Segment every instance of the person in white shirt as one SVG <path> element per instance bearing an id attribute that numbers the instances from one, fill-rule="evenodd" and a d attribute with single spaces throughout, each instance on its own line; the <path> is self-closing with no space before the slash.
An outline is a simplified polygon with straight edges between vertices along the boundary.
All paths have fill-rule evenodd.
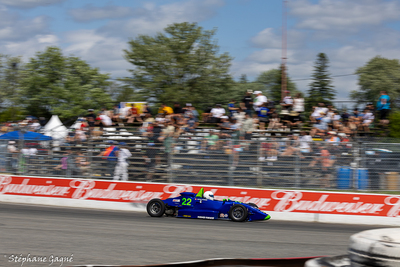
<path id="1" fill-rule="evenodd" d="M 365 108 L 363 116 L 363 120 L 362 125 L 364 129 L 364 131 L 369 131 L 369 127 L 372 122 L 373 122 L 375 118 L 373 112 L 370 110 Z"/>
<path id="2" fill-rule="evenodd" d="M 301 153 L 310 153 L 311 151 L 311 147 L 310 145 L 313 141 L 312 137 L 309 135 L 304 131 L 303 131 L 300 133 L 301 135 L 299 139 L 299 148 Z"/>
<path id="3" fill-rule="evenodd" d="M 128 181 L 128 165 L 127 159 L 132 156 L 131 152 L 127 149 L 127 147 L 126 143 L 122 142 L 120 142 L 120 150 L 119 150 L 115 152 L 117 157 L 118 162 L 115 168 L 114 175 L 114 179 L 112 180 L 119 180 L 120 178 L 124 181 Z"/>
<path id="4" fill-rule="evenodd" d="M 256 97 L 253 102 L 253 104 L 254 110 L 259 111 L 259 110 L 263 104 L 268 102 L 268 101 L 267 97 L 263 95 L 261 91 L 254 91 L 256 92 L 252 93 L 256 95 Z"/>
<path id="5" fill-rule="evenodd" d="M 98 117 L 100 118 L 103 125 L 103 126 L 108 127 L 106 126 L 110 126 L 112 125 L 112 121 L 111 118 L 104 113 L 103 113 Z"/>
<path id="6" fill-rule="evenodd" d="M 297 93 L 296 97 L 293 100 L 293 110 L 299 113 L 305 112 L 304 111 L 304 98 L 302 98 L 302 94 L 301 93 Z"/>
<path id="7" fill-rule="evenodd" d="M 289 112 L 292 110 L 293 104 L 293 100 L 290 94 L 290 91 L 285 91 L 286 96 L 283 99 L 281 105 L 283 110 L 285 110 Z"/>
<path id="8" fill-rule="evenodd" d="M 216 107 L 211 109 L 210 114 L 211 112 L 212 120 L 215 123 L 220 123 L 221 119 L 221 117 L 225 115 L 225 109 L 221 107 L 221 104 L 216 104 Z"/>

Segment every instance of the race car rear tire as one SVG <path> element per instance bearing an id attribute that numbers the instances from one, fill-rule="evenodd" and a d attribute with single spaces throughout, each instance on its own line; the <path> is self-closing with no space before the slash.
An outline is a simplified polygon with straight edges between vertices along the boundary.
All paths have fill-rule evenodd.
<path id="1" fill-rule="evenodd" d="M 242 222 L 246 220 L 248 215 L 248 211 L 246 207 L 241 204 L 234 204 L 230 209 L 229 214 L 229 218 L 233 221 L 238 222 Z"/>
<path id="2" fill-rule="evenodd" d="M 259 207 L 254 203 L 250 203 L 252 202 L 246 204 L 250 206 L 251 206 L 258 209 Z"/>
<path id="3" fill-rule="evenodd" d="M 146 208 L 147 209 L 147 213 L 152 217 L 162 217 L 165 211 L 165 203 L 160 199 L 153 199 L 149 201 Z"/>

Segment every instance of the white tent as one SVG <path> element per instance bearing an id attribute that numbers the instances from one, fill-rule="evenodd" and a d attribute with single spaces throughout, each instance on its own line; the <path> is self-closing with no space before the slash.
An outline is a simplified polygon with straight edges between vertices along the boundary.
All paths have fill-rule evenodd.
<path id="1" fill-rule="evenodd" d="M 66 137 L 68 133 L 68 129 L 62 123 L 57 115 L 53 115 L 48 123 L 44 126 L 43 133 L 45 135 L 50 136 L 54 139 L 62 139 Z"/>

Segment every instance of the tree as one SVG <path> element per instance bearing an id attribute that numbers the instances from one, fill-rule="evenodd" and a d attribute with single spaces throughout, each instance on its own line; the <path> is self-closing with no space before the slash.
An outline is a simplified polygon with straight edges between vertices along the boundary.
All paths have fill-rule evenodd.
<path id="1" fill-rule="evenodd" d="M 39 116 L 48 116 L 52 114 L 58 115 L 62 118 L 70 118 L 85 113 L 88 108 L 100 109 L 102 107 L 111 105 L 111 99 L 106 90 L 109 84 L 108 80 L 109 76 L 105 74 L 101 74 L 97 68 L 93 68 L 86 62 L 76 57 L 70 56 L 64 56 L 59 48 L 55 47 L 49 47 L 43 52 L 38 52 L 25 66 L 23 78 L 21 82 L 21 94 L 20 101 L 24 106 L 28 114 Z"/>
<path id="2" fill-rule="evenodd" d="M 351 98 L 360 102 L 376 102 L 380 95 L 380 91 L 384 90 L 389 94 L 392 100 L 398 99 L 400 92 L 400 65 L 399 60 L 395 59 L 388 59 L 377 56 L 368 61 L 365 66 L 358 68 L 356 72 L 359 76 L 358 83 L 360 87 L 360 91 L 352 91 L 350 95 Z"/>
<path id="3" fill-rule="evenodd" d="M 0 106 L 5 107 L 13 106 L 17 104 L 17 99 L 19 84 L 21 77 L 21 69 L 22 71 L 21 62 L 21 57 L 13 57 L 6 55 L 0 54 Z"/>
<path id="4" fill-rule="evenodd" d="M 325 53 L 320 53 L 317 55 L 317 59 L 314 66 L 314 71 L 312 75 L 313 81 L 309 84 L 310 88 L 308 91 L 308 95 L 306 99 L 306 109 L 311 110 L 312 107 L 317 105 L 319 102 L 323 102 L 327 104 L 332 104 L 332 100 L 335 98 L 336 92 L 332 84 L 332 80 L 328 71 L 329 64 L 329 60 Z"/>
<path id="5" fill-rule="evenodd" d="M 136 89 L 140 91 L 149 101 L 165 102 L 171 104 L 172 102 L 209 103 L 215 103 L 229 99 L 230 91 L 233 81 L 229 73 L 231 58 L 226 52 L 218 56 L 219 48 L 213 38 L 216 30 L 205 31 L 195 23 L 185 23 L 173 24 L 164 29 L 165 33 L 158 33 L 154 37 L 142 35 L 129 42 L 129 50 L 124 50 L 126 59 L 136 67 L 129 71 L 133 74 L 132 81 Z"/>
<path id="6" fill-rule="evenodd" d="M 281 99 L 282 77 L 282 65 L 279 69 L 272 69 L 268 71 L 263 72 L 257 77 L 256 82 L 262 85 L 258 90 L 265 92 L 268 99 L 279 103 Z M 288 75 L 287 77 L 287 90 L 291 92 L 292 96 L 298 92 L 297 87 L 296 89 L 296 84 L 292 82 Z"/>

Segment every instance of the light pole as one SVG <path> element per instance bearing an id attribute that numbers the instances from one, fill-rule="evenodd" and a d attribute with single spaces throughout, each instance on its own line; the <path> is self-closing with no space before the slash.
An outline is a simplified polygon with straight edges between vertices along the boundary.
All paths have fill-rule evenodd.
<path id="1" fill-rule="evenodd" d="M 282 73 L 281 78 L 282 76 L 281 85 L 281 99 L 282 101 L 285 96 L 285 92 L 287 89 L 286 67 L 287 57 L 287 0 L 283 0 L 282 13 L 283 11 L 282 20 L 282 61 L 281 65 L 282 69 Z"/>

